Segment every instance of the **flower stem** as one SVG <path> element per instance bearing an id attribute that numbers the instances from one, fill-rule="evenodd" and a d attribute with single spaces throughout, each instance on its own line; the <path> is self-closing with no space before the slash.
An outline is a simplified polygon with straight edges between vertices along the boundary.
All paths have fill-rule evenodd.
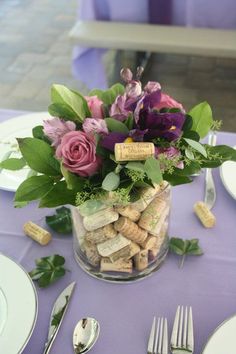
<path id="1" fill-rule="evenodd" d="M 179 268 L 182 269 L 183 267 L 186 255 L 184 254 L 181 259 L 180 261 Z"/>

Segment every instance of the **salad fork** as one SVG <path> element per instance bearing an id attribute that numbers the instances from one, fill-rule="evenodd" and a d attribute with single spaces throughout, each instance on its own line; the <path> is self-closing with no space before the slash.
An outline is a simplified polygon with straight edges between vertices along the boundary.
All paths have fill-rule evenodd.
<path id="1" fill-rule="evenodd" d="M 171 341 L 171 350 L 172 354 L 184 354 L 189 353 L 193 354 L 194 348 L 194 342 L 193 325 L 192 308 L 186 306 L 184 312 L 184 307 L 182 306 L 178 306 L 176 313 L 172 332 Z"/>
<path id="2" fill-rule="evenodd" d="M 156 321 L 156 317 L 154 317 L 148 343 L 148 349 L 147 354 L 168 354 L 168 332 L 167 319 L 162 317 L 163 318 L 158 318 Z"/>

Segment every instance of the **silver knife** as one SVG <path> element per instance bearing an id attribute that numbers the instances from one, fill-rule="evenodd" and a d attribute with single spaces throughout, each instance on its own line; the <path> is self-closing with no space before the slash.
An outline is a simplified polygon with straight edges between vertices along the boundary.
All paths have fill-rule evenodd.
<path id="1" fill-rule="evenodd" d="M 214 182 L 212 174 L 212 169 L 210 168 L 206 168 L 205 181 L 205 197 L 204 201 L 208 208 L 211 210 L 214 205 L 216 200 L 216 191 Z M 215 132 L 212 131 L 209 133 L 208 144 L 215 147 L 216 143 L 217 137 Z"/>
<path id="2" fill-rule="evenodd" d="M 48 338 L 46 343 L 45 346 L 43 354 L 48 354 L 55 339 L 60 327 L 64 317 L 70 301 L 71 296 L 73 292 L 75 284 L 75 282 L 73 282 L 66 288 L 60 294 L 55 302 L 51 313 L 48 334 Z"/>

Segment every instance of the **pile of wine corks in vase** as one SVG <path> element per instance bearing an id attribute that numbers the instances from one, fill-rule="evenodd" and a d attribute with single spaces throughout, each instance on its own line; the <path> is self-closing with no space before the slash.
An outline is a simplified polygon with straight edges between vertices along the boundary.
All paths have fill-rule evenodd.
<path id="1" fill-rule="evenodd" d="M 162 184 L 140 190 L 140 198 L 135 202 L 128 205 L 116 205 L 99 211 L 91 215 L 83 217 L 83 226 L 86 230 L 82 241 L 80 240 L 81 249 L 86 256 L 88 262 L 102 272 L 115 272 L 130 273 L 144 271 L 152 263 L 157 259 L 163 244 L 167 240 L 168 219 L 170 207 L 170 188 L 167 183 L 163 182 Z"/>

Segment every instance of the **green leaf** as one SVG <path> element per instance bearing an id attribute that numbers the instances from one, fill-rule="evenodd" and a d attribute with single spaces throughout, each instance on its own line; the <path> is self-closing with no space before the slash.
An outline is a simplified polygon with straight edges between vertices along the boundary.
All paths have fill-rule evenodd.
<path id="1" fill-rule="evenodd" d="M 148 177 L 153 183 L 157 183 L 158 184 L 163 180 L 161 172 L 160 167 L 159 161 L 157 160 L 153 157 L 149 157 L 145 162 L 144 167 L 146 173 Z"/>
<path id="2" fill-rule="evenodd" d="M 65 275 L 66 269 L 65 271 L 64 265 L 65 261 L 64 257 L 57 255 L 52 255 L 54 256 L 45 257 L 38 259 L 35 260 L 36 266 L 36 268 L 29 272 L 30 277 L 34 280 L 38 282 L 39 287 L 44 288 L 52 284 Z"/>
<path id="3" fill-rule="evenodd" d="M 54 157 L 54 152 L 53 148 L 43 141 L 39 139 L 33 138 L 19 138 L 17 139 L 19 147 L 23 157 L 26 161 L 30 168 L 38 172 L 51 176 L 60 176 L 60 165 L 58 161 Z"/>
<path id="4" fill-rule="evenodd" d="M 102 188 L 107 191 L 112 191 L 119 187 L 120 181 L 120 176 L 114 172 L 111 172 L 107 174 L 102 183 Z"/>
<path id="5" fill-rule="evenodd" d="M 146 172 L 144 164 L 140 162 L 129 162 L 124 166 L 128 169 L 140 172 Z"/>
<path id="6" fill-rule="evenodd" d="M 179 185 L 182 184 L 191 183 L 192 181 L 189 177 L 185 176 L 177 175 L 176 173 L 170 174 L 164 173 L 163 178 L 173 186 Z"/>
<path id="7" fill-rule="evenodd" d="M 191 150 L 187 148 L 185 150 L 185 154 L 188 159 L 193 160 L 195 159 L 195 157 L 192 151 L 193 150 Z"/>
<path id="8" fill-rule="evenodd" d="M 62 174 L 65 179 L 67 186 L 68 189 L 70 190 L 81 191 L 83 188 L 86 180 L 81 177 L 72 173 L 66 169 L 63 165 L 62 163 L 61 165 L 61 170 Z"/>
<path id="9" fill-rule="evenodd" d="M 76 122 L 80 122 L 80 121 L 77 116 L 77 115 L 68 105 L 59 103 L 54 103 L 50 105 L 49 104 L 48 111 L 53 117 L 58 117 L 65 120 L 68 120 Z"/>
<path id="10" fill-rule="evenodd" d="M 14 201 L 14 208 L 22 208 L 26 206 L 26 204 L 27 206 L 29 202 L 25 201 L 21 202 Z"/>
<path id="11" fill-rule="evenodd" d="M 10 170 L 19 170 L 23 168 L 26 164 L 26 161 L 22 158 L 10 158 L 0 162 L 0 168 Z"/>
<path id="12" fill-rule="evenodd" d="M 124 122 L 125 126 L 126 125 L 129 130 L 129 131 L 133 129 L 134 123 L 134 118 L 132 114 L 130 114 L 126 120 Z"/>
<path id="13" fill-rule="evenodd" d="M 45 135 L 43 131 L 43 126 L 39 125 L 40 126 L 37 126 L 32 129 L 32 133 L 33 137 L 38 139 L 43 140 L 49 144 L 51 143 L 50 141 Z"/>
<path id="14" fill-rule="evenodd" d="M 26 202 L 39 199 L 41 198 L 50 191 L 53 187 L 54 182 L 53 179 L 47 176 L 42 175 L 40 176 L 34 176 L 27 179 L 21 183 L 16 192 L 15 197 L 15 202 Z"/>
<path id="15" fill-rule="evenodd" d="M 185 165 L 184 169 L 175 168 L 174 171 L 174 175 L 183 176 L 190 176 L 196 173 L 200 173 L 198 172 L 202 169 L 201 168 L 198 162 L 192 161 L 191 162 L 189 165 Z"/>
<path id="16" fill-rule="evenodd" d="M 127 134 L 129 133 L 129 130 L 125 124 L 113 118 L 105 118 L 106 123 L 109 131 L 112 132 L 117 132 Z"/>
<path id="17" fill-rule="evenodd" d="M 192 130 L 196 131 L 200 136 L 202 138 L 204 138 L 208 133 L 213 123 L 212 111 L 210 106 L 207 102 L 203 102 L 199 104 L 192 108 L 188 114 L 192 117 L 193 121 Z"/>
<path id="18" fill-rule="evenodd" d="M 214 168 L 220 166 L 223 162 L 228 161 L 236 161 L 236 151 L 235 149 L 225 145 L 209 146 L 211 145 L 204 145 L 210 158 L 211 159 L 206 160 L 202 160 L 201 167 L 205 167 Z"/>
<path id="19" fill-rule="evenodd" d="M 169 245 L 170 251 L 179 255 L 183 255 L 185 252 L 185 243 L 183 239 L 177 238 L 172 237 L 170 240 Z"/>
<path id="20" fill-rule="evenodd" d="M 100 99 L 103 100 L 103 93 L 104 91 L 100 89 L 94 89 L 90 91 L 89 94 L 90 98 L 92 96 L 96 96 Z"/>
<path id="21" fill-rule="evenodd" d="M 77 92 L 75 92 L 62 85 L 54 84 L 51 89 L 51 99 L 53 104 L 61 105 L 69 111 L 74 113 L 74 117 L 77 121 L 82 122 L 86 116 L 88 109 L 87 103 L 84 97 Z"/>
<path id="22" fill-rule="evenodd" d="M 40 209 L 41 208 L 46 207 L 50 208 L 68 204 L 75 205 L 76 191 L 68 189 L 65 181 L 61 181 L 57 183 L 53 185 L 53 187 L 41 200 L 39 204 Z"/>
<path id="23" fill-rule="evenodd" d="M 70 209 L 63 206 L 63 207 L 56 209 L 56 214 L 55 214 L 51 216 L 46 216 L 46 221 L 47 225 L 55 231 L 59 233 L 66 234 L 71 233 L 72 231 L 71 213 Z"/>
<path id="24" fill-rule="evenodd" d="M 98 89 L 92 89 L 94 90 L 90 91 L 89 96 L 96 96 L 102 100 L 106 105 L 111 105 L 115 100 L 118 95 L 123 95 L 125 90 L 123 85 L 120 84 L 120 83 L 116 83 L 118 84 L 115 84 L 107 90 L 103 91 Z"/>
<path id="25" fill-rule="evenodd" d="M 191 139 L 184 138 L 184 139 L 188 144 L 190 146 L 201 154 L 206 158 L 207 158 L 207 153 L 204 146 L 198 142 Z"/>

